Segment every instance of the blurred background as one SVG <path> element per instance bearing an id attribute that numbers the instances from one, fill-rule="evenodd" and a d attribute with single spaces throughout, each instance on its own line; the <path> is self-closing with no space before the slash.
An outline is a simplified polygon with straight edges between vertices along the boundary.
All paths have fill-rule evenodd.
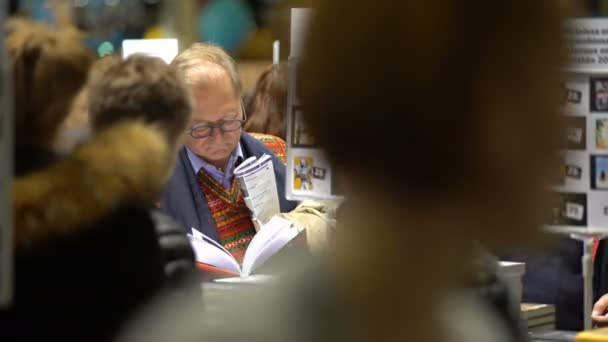
<path id="1" fill-rule="evenodd" d="M 289 51 L 289 9 L 293 7 L 306 7 L 311 5 L 311 0 L 62 0 L 9 0 L 12 14 L 23 16 L 55 25 L 72 25 L 85 33 L 84 44 L 99 56 L 120 52 L 122 40 L 127 39 L 156 38 L 178 38 L 181 49 L 195 42 L 213 42 L 228 51 L 237 59 L 246 91 L 252 86 L 261 71 L 272 59 L 272 45 L 275 40 L 281 41 L 281 59 L 286 61 Z"/>

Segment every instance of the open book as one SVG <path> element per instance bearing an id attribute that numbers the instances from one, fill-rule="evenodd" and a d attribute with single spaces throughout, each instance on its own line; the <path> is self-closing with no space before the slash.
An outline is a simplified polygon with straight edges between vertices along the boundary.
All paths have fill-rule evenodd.
<path id="1" fill-rule="evenodd" d="M 255 157 L 251 157 L 242 162 L 234 171 L 235 177 L 239 183 L 246 204 L 252 214 L 252 220 L 258 232 L 261 226 L 266 224 L 275 215 L 280 213 L 279 199 L 272 160 L 269 155 L 265 154 L 258 159 Z"/>
<path id="2" fill-rule="evenodd" d="M 278 217 L 273 217 L 270 221 L 263 226 L 251 241 L 245 253 L 242 266 L 240 265 L 230 252 L 214 240 L 192 228 L 192 234 L 188 235 L 190 241 L 195 253 L 195 258 L 199 268 L 231 276 L 237 275 L 243 277 L 248 277 L 258 268 L 264 264 L 269 259 L 292 241 L 301 235 L 306 234 L 303 230 L 295 226 L 291 221 Z"/>

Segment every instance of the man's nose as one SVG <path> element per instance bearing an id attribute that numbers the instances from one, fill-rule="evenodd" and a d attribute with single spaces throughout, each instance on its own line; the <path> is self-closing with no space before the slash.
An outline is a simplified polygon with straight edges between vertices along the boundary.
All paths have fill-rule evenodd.
<path id="1" fill-rule="evenodd" d="M 220 127 L 212 127 L 209 138 L 210 137 L 213 140 L 221 139 L 223 137 L 223 133 Z"/>

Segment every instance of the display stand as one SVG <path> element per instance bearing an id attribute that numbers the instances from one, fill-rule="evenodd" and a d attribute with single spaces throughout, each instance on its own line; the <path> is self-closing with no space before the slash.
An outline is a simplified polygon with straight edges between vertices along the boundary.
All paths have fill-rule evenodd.
<path id="1" fill-rule="evenodd" d="M 563 70 L 565 78 L 562 102 L 566 130 L 560 155 L 562 162 L 562 179 L 553 188 L 556 196 L 553 211 L 552 225 L 545 228 L 548 232 L 564 235 L 583 243 L 583 254 L 581 260 L 584 289 L 583 307 L 584 313 L 584 329 L 592 329 L 593 285 L 593 241 L 608 238 L 608 184 L 606 175 L 608 171 L 608 18 L 577 18 L 568 20 L 563 34 L 568 48 L 569 65 Z"/>
<path id="2" fill-rule="evenodd" d="M 288 60 L 288 105 L 286 113 L 287 131 L 286 199 L 300 201 L 311 199 L 327 203 L 334 207 L 339 205 L 343 200 L 341 185 L 333 167 L 328 158 L 304 120 L 306 109 L 300 98 L 300 67 L 302 62 L 304 47 L 304 39 L 312 13 L 312 9 L 304 8 L 292 8 L 291 13 L 291 37 L 290 54 Z"/>
<path id="3" fill-rule="evenodd" d="M 592 322 L 591 315 L 593 307 L 593 299 L 594 295 L 593 290 L 593 262 L 592 255 L 593 243 L 594 239 L 601 240 L 608 237 L 608 228 L 598 228 L 590 227 L 586 228 L 566 226 L 547 226 L 545 231 L 556 234 L 567 235 L 571 238 L 583 242 L 583 254 L 581 258 L 581 263 L 582 267 L 584 292 L 583 297 L 584 330 L 592 329 Z"/>

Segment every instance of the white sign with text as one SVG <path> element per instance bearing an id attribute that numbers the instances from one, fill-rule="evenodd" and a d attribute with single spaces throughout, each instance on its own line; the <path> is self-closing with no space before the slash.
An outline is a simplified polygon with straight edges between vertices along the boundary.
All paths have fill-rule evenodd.
<path id="1" fill-rule="evenodd" d="M 602 18 L 585 18 L 583 19 L 572 19 L 568 21 L 565 33 L 568 51 L 569 63 L 569 68 L 577 71 L 589 73 L 596 72 L 608 72 L 608 19 Z"/>

